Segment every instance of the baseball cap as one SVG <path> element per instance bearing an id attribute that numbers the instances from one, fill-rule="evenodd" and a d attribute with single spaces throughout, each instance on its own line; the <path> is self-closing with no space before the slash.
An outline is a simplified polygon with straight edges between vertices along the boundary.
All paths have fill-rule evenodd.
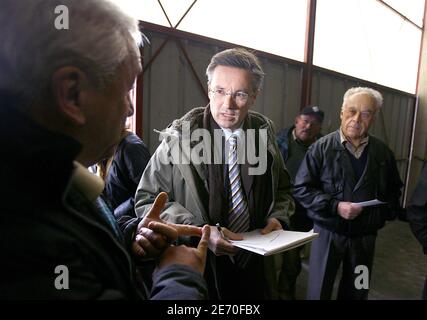
<path id="1" fill-rule="evenodd" d="M 320 122 L 323 122 L 324 116 L 324 112 L 317 106 L 308 106 L 306 107 L 300 111 L 300 115 L 314 115 L 318 118 Z"/>

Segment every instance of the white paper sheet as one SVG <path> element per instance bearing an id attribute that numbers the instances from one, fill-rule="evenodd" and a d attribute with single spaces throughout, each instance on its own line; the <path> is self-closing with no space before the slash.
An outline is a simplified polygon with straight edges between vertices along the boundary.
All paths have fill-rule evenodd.
<path id="1" fill-rule="evenodd" d="M 373 206 L 377 205 L 386 204 L 386 202 L 379 201 L 378 199 L 373 199 L 375 200 L 371 200 L 362 202 L 355 203 L 357 202 L 353 203 L 356 204 L 362 207 L 366 207 Z"/>
<path id="2" fill-rule="evenodd" d="M 319 235 L 311 231 L 309 232 L 299 232 L 279 230 L 271 232 L 262 236 L 259 229 L 253 231 L 242 234 L 244 238 L 243 240 L 229 240 L 234 246 L 266 256 L 288 250 L 304 244 L 311 241 Z"/>

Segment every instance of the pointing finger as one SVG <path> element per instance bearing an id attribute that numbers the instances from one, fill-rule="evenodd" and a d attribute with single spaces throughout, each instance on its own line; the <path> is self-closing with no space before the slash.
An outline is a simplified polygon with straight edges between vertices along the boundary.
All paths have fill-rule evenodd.
<path id="1" fill-rule="evenodd" d="M 168 223 L 169 226 L 171 226 L 177 230 L 179 236 L 202 236 L 202 228 L 200 227 L 190 225 L 178 224 Z"/>
<path id="2" fill-rule="evenodd" d="M 164 236 L 170 242 L 172 242 L 176 240 L 178 236 L 178 233 L 176 229 L 172 226 L 162 223 L 154 221 L 151 221 L 148 226 L 151 230 Z"/>

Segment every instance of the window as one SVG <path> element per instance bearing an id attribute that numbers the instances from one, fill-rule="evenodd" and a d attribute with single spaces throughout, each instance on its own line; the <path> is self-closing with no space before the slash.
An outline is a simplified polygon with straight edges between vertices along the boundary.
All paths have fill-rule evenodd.
<path id="1" fill-rule="evenodd" d="M 376 0 L 317 0 L 316 24 L 314 54 L 313 60 L 315 65 L 343 73 L 411 93 L 415 93 L 422 31 Z"/>
<path id="2" fill-rule="evenodd" d="M 205 0 L 199 0 L 179 26 L 181 30 L 198 34 L 253 48 L 259 50 L 301 61 L 304 59 L 305 34 L 306 26 L 307 0 L 265 0 L 261 1 L 257 0 L 217 0 L 213 1 Z"/>
<path id="3" fill-rule="evenodd" d="M 398 11 L 419 26 L 422 27 L 423 23 L 424 7 L 425 0 L 382 0 L 393 8 Z"/>
<path id="4" fill-rule="evenodd" d="M 315 65 L 411 93 L 415 93 L 421 40 L 425 0 L 317 0 L 316 23 L 313 61 Z M 307 13 L 307 0 L 198 0 L 177 27 L 177 29 L 249 47 L 299 61 L 304 60 Z M 122 7 L 130 14 L 141 20 L 169 27 L 170 25 L 157 0 L 112 0 Z M 190 0 L 160 0 L 171 24 L 175 26 L 194 1 Z M 408 21 L 381 2 L 385 3 L 405 16 L 414 23 Z"/>
<path id="5" fill-rule="evenodd" d="M 198 0 L 177 28 L 181 30 L 248 47 L 297 60 L 303 61 L 304 53 L 307 6 L 307 0 L 262 0 Z M 115 0 L 126 12 L 141 20 L 169 27 L 170 26 L 157 0 Z M 193 2 L 192 0 L 161 0 L 162 5 L 167 14 L 172 25 L 175 26 Z"/>

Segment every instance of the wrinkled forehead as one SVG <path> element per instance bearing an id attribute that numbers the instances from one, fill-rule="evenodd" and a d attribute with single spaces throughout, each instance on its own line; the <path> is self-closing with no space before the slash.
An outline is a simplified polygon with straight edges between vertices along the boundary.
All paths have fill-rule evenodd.
<path id="1" fill-rule="evenodd" d="M 346 108 L 358 109 L 363 110 L 375 110 L 377 109 L 376 105 L 376 101 L 374 97 L 371 95 L 367 93 L 363 92 L 359 92 L 352 95 L 347 98 L 343 105 L 343 109 Z"/>

